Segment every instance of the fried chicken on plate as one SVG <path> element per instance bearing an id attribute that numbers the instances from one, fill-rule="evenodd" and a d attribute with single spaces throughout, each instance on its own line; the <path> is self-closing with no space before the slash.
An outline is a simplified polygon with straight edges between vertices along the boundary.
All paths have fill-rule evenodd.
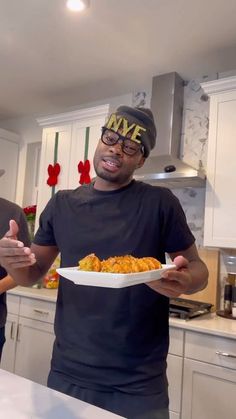
<path id="1" fill-rule="evenodd" d="M 125 273 L 123 274 L 131 273 L 135 273 L 159 269 L 162 267 L 161 263 L 156 259 L 152 257 L 135 258 L 131 255 L 109 257 L 109 258 L 101 261 L 94 253 L 88 255 L 79 261 L 79 269 L 85 271 L 105 272 L 112 273 Z"/>

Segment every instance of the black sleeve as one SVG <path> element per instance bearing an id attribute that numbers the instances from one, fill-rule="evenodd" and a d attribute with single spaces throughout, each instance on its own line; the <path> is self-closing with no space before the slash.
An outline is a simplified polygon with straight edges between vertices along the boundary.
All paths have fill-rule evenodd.
<path id="1" fill-rule="evenodd" d="M 34 243 L 38 245 L 47 246 L 55 246 L 56 242 L 54 234 L 53 222 L 54 216 L 54 211 L 56 207 L 56 203 L 57 195 L 56 193 L 49 201 L 46 206 L 44 210 L 42 212 L 39 219 L 39 227 L 37 231 L 33 240 Z"/>

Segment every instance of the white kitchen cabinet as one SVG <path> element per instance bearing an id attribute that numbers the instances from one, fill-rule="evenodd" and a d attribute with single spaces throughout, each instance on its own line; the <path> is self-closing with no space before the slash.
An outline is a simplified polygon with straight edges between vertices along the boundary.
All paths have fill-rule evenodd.
<path id="1" fill-rule="evenodd" d="M 101 128 L 104 124 L 108 113 L 109 106 L 105 105 L 51 116 L 38 119 L 38 123 L 43 127 L 43 131 L 42 146 L 40 164 L 38 193 L 36 223 L 37 230 L 39 216 L 47 203 L 54 193 L 61 189 L 74 189 L 80 186 L 79 180 L 78 165 L 80 161 L 84 162 L 87 158 L 90 162 L 91 169 L 90 172 L 90 178 L 94 177 L 93 157 L 96 146 L 101 134 Z M 58 183 L 53 187 L 47 185 L 48 173 L 48 168 L 49 164 L 53 165 L 57 162 L 60 166 L 60 172 L 58 178 Z"/>
<path id="2" fill-rule="evenodd" d="M 169 396 L 170 404 L 169 408 L 170 412 L 170 419 L 180 419 L 181 405 L 182 385 L 183 363 L 184 339 L 184 334 L 183 330 L 175 328 L 170 327 L 170 343 L 169 352 L 167 360 L 167 374 L 169 385 Z"/>
<path id="3" fill-rule="evenodd" d="M 47 379 L 50 368 L 50 364 L 54 339 L 54 332 L 52 324 L 22 317 L 19 317 L 19 322 L 18 326 L 14 373 L 43 385 L 47 385 Z"/>
<path id="4" fill-rule="evenodd" d="M 235 419 L 235 405 L 234 403 L 236 391 L 236 377 L 235 370 L 224 368 L 198 361 L 187 359 L 185 362 L 184 372 L 183 403 L 182 419 L 227 419 Z"/>
<path id="5" fill-rule="evenodd" d="M 1 368 L 6 370 L 10 372 L 14 372 L 15 355 L 16 345 L 16 340 L 18 321 L 18 316 L 15 314 L 8 313 L 7 320 L 5 327 L 5 332 L 6 342 L 5 342 L 3 351 L 2 355 L 1 364 L 0 363 Z"/>
<path id="6" fill-rule="evenodd" d="M 234 192 L 234 186 L 236 183 L 235 159 L 236 151 L 236 117 L 236 77 L 231 77 L 203 83 L 202 87 L 209 96 L 210 100 L 209 129 L 208 144 L 207 167 L 206 199 L 205 208 L 204 241 L 204 246 L 211 246 L 231 248 L 236 248 L 236 225 L 235 221 L 236 203 L 236 195 Z"/>
<path id="7" fill-rule="evenodd" d="M 16 194 L 17 171 L 18 167 L 19 144 L 19 136 L 3 129 L 0 129 L 0 169 L 4 169 L 5 171 L 4 175 L 0 177 L 0 196 L 11 201 L 15 202 Z"/>
<path id="8" fill-rule="evenodd" d="M 236 391 L 236 359 L 235 340 L 215 336 L 192 332 L 186 332 L 184 368 L 183 385 L 182 419 L 220 419 L 224 418 L 231 419 L 235 419 L 235 407 L 234 402 Z"/>
<path id="9" fill-rule="evenodd" d="M 54 339 L 54 327 L 53 327 L 55 312 L 55 303 L 32 298 L 22 297 L 8 294 L 8 313 L 6 329 L 6 342 L 3 349 L 1 368 L 19 375 L 41 384 L 46 385 L 48 375 L 50 368 L 50 364 Z"/>
<path id="10" fill-rule="evenodd" d="M 3 348 L 1 363 L 0 365 L 2 369 L 4 369 L 10 372 L 14 372 L 15 355 L 16 345 L 16 341 L 18 322 L 20 303 L 20 297 L 15 295 L 10 295 L 10 293 L 7 297 L 7 310 L 8 308 L 7 320 L 5 330 L 6 341 Z"/>

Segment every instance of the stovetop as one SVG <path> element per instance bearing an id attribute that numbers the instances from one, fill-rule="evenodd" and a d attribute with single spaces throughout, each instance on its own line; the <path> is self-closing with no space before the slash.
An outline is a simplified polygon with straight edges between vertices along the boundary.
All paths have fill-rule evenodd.
<path id="1" fill-rule="evenodd" d="M 177 317 L 183 319 L 190 319 L 210 312 L 211 310 L 212 304 L 187 299 L 179 298 L 171 298 L 170 301 L 169 313 L 170 317 Z"/>

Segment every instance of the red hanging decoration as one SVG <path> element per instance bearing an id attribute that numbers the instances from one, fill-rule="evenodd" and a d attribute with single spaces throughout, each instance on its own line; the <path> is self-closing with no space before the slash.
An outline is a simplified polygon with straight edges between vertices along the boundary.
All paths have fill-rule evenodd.
<path id="1" fill-rule="evenodd" d="M 79 162 L 78 167 L 78 172 L 81 174 L 80 177 L 79 183 L 82 185 L 85 184 L 89 184 L 91 182 L 90 173 L 89 175 L 90 169 L 90 164 L 89 160 L 87 160 L 83 163 L 82 161 Z"/>
<path id="2" fill-rule="evenodd" d="M 47 184 L 50 186 L 55 186 L 58 182 L 58 176 L 60 172 L 60 167 L 59 163 L 57 163 L 53 165 L 49 164 L 48 167 L 48 174 L 49 176 L 47 180 Z"/>

